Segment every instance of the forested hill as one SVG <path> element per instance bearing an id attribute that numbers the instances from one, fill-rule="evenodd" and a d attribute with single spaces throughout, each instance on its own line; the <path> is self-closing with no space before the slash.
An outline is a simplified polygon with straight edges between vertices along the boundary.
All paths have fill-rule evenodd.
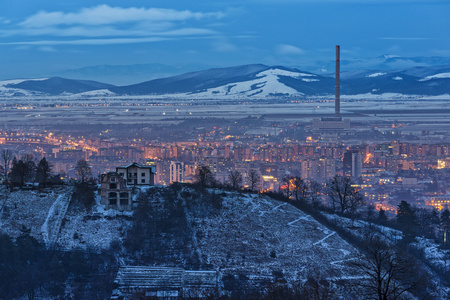
<path id="1" fill-rule="evenodd" d="M 310 295 L 316 292 L 323 297 L 357 299 L 362 295 L 370 296 L 377 286 L 366 274 L 376 274 L 370 256 L 365 255 L 371 251 L 395 259 L 380 263 L 383 273 L 385 264 L 394 263 L 395 270 L 403 270 L 406 265 L 409 271 L 386 277 L 396 283 L 386 288 L 386 293 L 401 287 L 405 296 L 412 297 L 409 292 L 432 299 L 441 299 L 446 290 L 436 274 L 430 271 L 423 273 L 419 261 L 395 244 L 403 239 L 401 233 L 361 221 L 354 221 L 318 210 L 314 206 L 289 199 L 280 194 L 274 194 L 278 201 L 267 195 L 238 191 L 208 188 L 197 185 L 184 185 L 176 184 L 169 187 L 150 187 L 143 189 L 136 195 L 134 212 L 106 211 L 93 193 L 82 193 L 77 186 L 54 243 L 45 242 L 44 229 L 51 227 L 51 215 L 57 215 L 58 204 L 68 192 L 68 188 L 50 188 L 40 191 L 14 191 L 9 194 L 7 209 L 2 212 L 0 242 L 0 264 L 1 294 L 12 299 L 25 296 L 41 298 L 66 298 L 72 295 L 81 299 L 90 299 L 96 295 L 108 298 L 118 288 L 113 283 L 119 266 L 177 267 L 187 270 L 215 270 L 219 276 L 219 288 L 212 298 L 222 296 L 240 299 L 251 295 L 259 299 L 311 299 Z M 93 197 L 90 204 L 84 197 Z M 438 297 L 431 292 L 441 291 Z M 296 207 L 300 207 L 311 214 L 306 213 Z"/>

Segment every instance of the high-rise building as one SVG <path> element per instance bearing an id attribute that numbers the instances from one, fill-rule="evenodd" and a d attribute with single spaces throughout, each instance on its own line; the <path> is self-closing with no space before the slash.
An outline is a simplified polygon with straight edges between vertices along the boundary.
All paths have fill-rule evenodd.
<path id="1" fill-rule="evenodd" d="M 344 152 L 343 165 L 343 172 L 345 176 L 349 176 L 357 178 L 361 177 L 362 173 L 362 154 L 358 151 L 352 150 L 350 150 L 345 153 Z"/>
<path id="2" fill-rule="evenodd" d="M 327 180 L 331 178 L 336 175 L 336 170 L 335 159 L 323 157 L 319 159 L 319 178 L 322 180 Z"/>
<path id="3" fill-rule="evenodd" d="M 185 169 L 184 162 L 176 161 L 171 161 L 170 166 L 170 184 L 177 182 L 181 183 L 184 182 Z"/>
<path id="4" fill-rule="evenodd" d="M 319 175 L 319 170 L 318 166 L 317 161 L 316 159 L 306 159 L 301 161 L 301 177 L 305 180 L 317 180 L 317 179 Z"/>
<path id="5" fill-rule="evenodd" d="M 320 181 L 325 182 L 330 178 L 336 175 L 336 171 L 335 160 L 331 158 L 322 157 L 320 158 L 313 158 L 305 159 L 301 161 L 301 175 L 303 179 L 307 180 Z"/>

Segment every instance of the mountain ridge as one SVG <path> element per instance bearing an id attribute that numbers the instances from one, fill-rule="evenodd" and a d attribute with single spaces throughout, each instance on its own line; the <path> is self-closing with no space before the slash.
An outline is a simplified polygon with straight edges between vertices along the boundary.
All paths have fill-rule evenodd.
<path id="1" fill-rule="evenodd" d="M 0 83 L 0 96 L 32 96 L 41 95 L 56 96 L 63 95 L 98 96 L 131 96 L 154 95 L 185 98 L 255 98 L 321 96 L 332 95 L 334 91 L 334 76 L 326 76 L 283 66 L 269 66 L 262 64 L 251 64 L 224 68 L 217 68 L 185 73 L 178 75 L 150 80 L 135 84 L 119 86 L 90 80 L 79 80 L 54 77 L 39 79 L 4 81 Z M 341 79 L 341 95 L 359 95 L 366 94 L 379 95 L 386 94 L 436 96 L 450 94 L 450 65 L 427 67 L 416 67 L 407 69 L 390 71 L 376 70 L 363 70 L 342 72 Z"/>

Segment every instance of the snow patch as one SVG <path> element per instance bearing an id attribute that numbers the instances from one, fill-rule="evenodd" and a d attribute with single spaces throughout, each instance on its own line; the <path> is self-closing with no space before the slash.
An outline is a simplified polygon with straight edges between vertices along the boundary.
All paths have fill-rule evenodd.
<path id="1" fill-rule="evenodd" d="M 252 97 L 256 97 L 261 98 L 280 95 L 303 95 L 296 90 L 285 85 L 279 81 L 279 76 L 287 76 L 295 78 L 300 78 L 304 76 L 315 76 L 317 75 L 302 73 L 292 72 L 279 69 L 271 69 L 259 73 L 256 75 L 257 79 L 242 82 L 238 82 L 214 88 L 201 92 L 189 94 L 186 96 L 192 96 L 204 98 L 231 97 L 229 98 Z"/>
<path id="2" fill-rule="evenodd" d="M 89 91 L 73 95 L 74 96 L 115 96 L 116 94 L 107 89 L 99 89 L 101 90 L 97 90 Z"/>
<path id="3" fill-rule="evenodd" d="M 374 73 L 366 76 L 366 77 L 371 78 L 372 78 L 385 75 L 388 73 L 379 72 L 378 73 Z"/>
<path id="4" fill-rule="evenodd" d="M 257 74 L 256 77 L 271 76 L 271 75 L 278 76 L 283 76 L 296 78 L 305 77 L 313 77 L 318 75 L 313 74 L 303 73 L 288 71 L 280 69 L 270 69 L 265 71 L 264 71 Z"/>
<path id="5" fill-rule="evenodd" d="M 450 72 L 446 73 L 440 73 L 435 75 L 431 75 L 423 78 L 418 81 L 427 81 L 433 79 L 441 79 L 450 78 Z"/>
<path id="6" fill-rule="evenodd" d="M 10 80 L 0 81 L 0 87 L 5 87 L 6 85 L 13 84 L 18 84 L 27 81 L 42 81 L 50 79 L 48 78 L 39 78 L 37 79 L 16 79 Z"/>

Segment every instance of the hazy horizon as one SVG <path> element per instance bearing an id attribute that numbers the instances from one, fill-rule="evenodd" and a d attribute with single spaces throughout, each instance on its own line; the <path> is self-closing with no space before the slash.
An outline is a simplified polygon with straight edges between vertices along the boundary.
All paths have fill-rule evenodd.
<path id="1" fill-rule="evenodd" d="M 450 25 L 447 13 L 450 9 L 449 1 L 406 1 L 402 0 L 388 1 L 381 0 L 359 1 L 308 0 L 264 1 L 217 1 L 204 3 L 197 1 L 146 2 L 141 0 L 128 3 L 120 1 L 72 1 L 56 2 L 46 0 L 37 2 L 19 0 L 5 6 L 0 14 L 0 62 L 3 66 L 0 72 L 0 79 L 44 77 L 63 74 L 87 67 L 108 65 L 113 66 L 144 65 L 158 63 L 174 67 L 175 71 L 162 70 L 160 74 L 175 75 L 176 67 L 182 66 L 179 73 L 212 67 L 223 67 L 257 63 L 295 67 L 316 68 L 332 60 L 336 43 L 342 46 L 342 59 L 356 60 L 379 57 L 386 53 L 406 57 L 450 57 L 450 42 L 445 31 Z M 141 80 L 138 73 L 134 81 L 129 72 L 123 76 L 135 82 Z"/>

